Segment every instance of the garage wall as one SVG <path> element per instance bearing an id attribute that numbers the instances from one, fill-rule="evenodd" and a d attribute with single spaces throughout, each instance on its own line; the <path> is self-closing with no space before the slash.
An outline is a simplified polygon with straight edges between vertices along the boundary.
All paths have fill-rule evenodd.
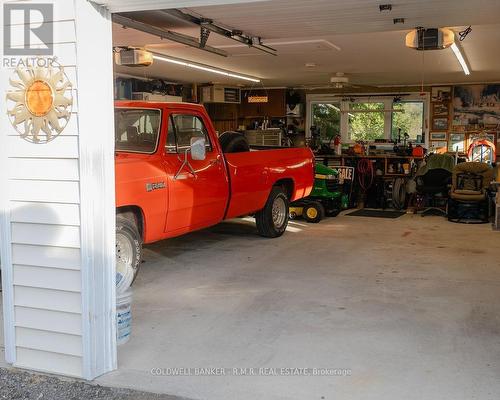
<path id="1" fill-rule="evenodd" d="M 116 349 L 114 325 L 114 201 L 111 26 L 109 16 L 105 10 L 84 0 L 51 0 L 43 3 L 54 3 L 54 53 L 73 85 L 73 107 L 70 121 L 60 136 L 45 144 L 36 144 L 23 140 L 3 112 L 0 121 L 3 148 L 0 154 L 2 223 L 1 255 L 4 292 L 4 311 L 7 361 L 15 366 L 90 379 L 116 367 Z M 9 78 L 15 76 L 12 67 L 2 70 L 0 109 L 5 110 L 5 92 L 10 89 Z M 12 42 L 23 45 L 23 30 L 15 28 Z M 79 112 L 79 105 L 85 106 L 86 112 Z"/>

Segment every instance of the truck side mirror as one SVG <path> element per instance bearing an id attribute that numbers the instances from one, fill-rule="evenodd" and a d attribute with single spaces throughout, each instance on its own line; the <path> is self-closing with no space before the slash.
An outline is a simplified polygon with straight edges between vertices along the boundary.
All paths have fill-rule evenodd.
<path id="1" fill-rule="evenodd" d="M 193 160 L 205 160 L 206 158 L 206 142 L 205 138 L 201 137 L 192 137 L 190 141 L 190 148 L 191 156 Z"/>

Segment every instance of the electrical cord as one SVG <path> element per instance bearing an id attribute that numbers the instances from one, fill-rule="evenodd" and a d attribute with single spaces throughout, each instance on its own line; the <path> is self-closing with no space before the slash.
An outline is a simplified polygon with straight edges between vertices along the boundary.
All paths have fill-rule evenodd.
<path id="1" fill-rule="evenodd" d="M 471 26 L 468 26 L 467 28 L 462 31 L 461 31 L 458 33 L 460 42 L 461 41 L 463 41 L 472 30 Z"/>
<path id="2" fill-rule="evenodd" d="M 374 179 L 374 169 L 371 160 L 364 158 L 359 161 L 357 165 L 358 177 L 358 181 L 361 188 L 364 193 L 372 186 Z"/>

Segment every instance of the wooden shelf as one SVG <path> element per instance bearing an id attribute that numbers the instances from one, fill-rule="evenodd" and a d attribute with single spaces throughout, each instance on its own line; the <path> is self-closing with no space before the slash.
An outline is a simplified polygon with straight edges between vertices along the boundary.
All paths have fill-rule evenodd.
<path id="1" fill-rule="evenodd" d="M 423 158 L 424 157 L 408 156 L 401 156 L 389 154 L 387 155 L 331 155 L 327 154 L 323 155 L 319 154 L 314 155 L 317 157 L 338 158 L 338 159 L 345 158 L 352 158 L 350 159 L 356 158 L 360 159 L 364 158 L 371 159 L 413 159 L 422 160 Z"/>
<path id="2" fill-rule="evenodd" d="M 249 119 L 266 118 L 285 118 L 285 116 L 281 116 L 265 115 L 259 115 L 257 116 L 239 116 L 238 119 Z"/>

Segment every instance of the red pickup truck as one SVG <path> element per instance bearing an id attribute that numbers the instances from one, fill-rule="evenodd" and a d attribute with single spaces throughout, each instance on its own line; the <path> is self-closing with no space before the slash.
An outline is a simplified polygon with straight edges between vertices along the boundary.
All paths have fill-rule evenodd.
<path id="1" fill-rule="evenodd" d="M 259 234 L 266 237 L 277 237 L 283 235 L 288 223 L 288 203 L 309 195 L 313 185 L 314 167 L 312 152 L 307 148 L 292 148 L 273 150 L 245 151 L 224 153 L 217 135 L 204 107 L 196 104 L 131 101 L 119 101 L 115 103 L 116 183 L 116 238 L 117 272 L 133 271 L 134 278 L 141 263 L 142 244 L 180 235 L 214 225 L 226 219 L 247 215 L 254 215 Z M 239 146 L 231 146 L 237 151 Z"/>

